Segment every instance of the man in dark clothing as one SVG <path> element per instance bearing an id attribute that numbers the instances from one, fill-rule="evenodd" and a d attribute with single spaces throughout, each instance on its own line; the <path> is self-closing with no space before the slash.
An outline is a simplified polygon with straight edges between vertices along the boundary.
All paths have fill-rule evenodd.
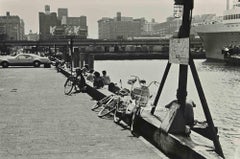
<path id="1" fill-rule="evenodd" d="M 100 73 L 96 71 L 95 73 L 94 71 L 94 79 L 93 84 L 94 88 L 98 89 L 103 87 L 104 85 L 102 78 L 100 77 Z"/>
<path id="2" fill-rule="evenodd" d="M 78 87 L 80 90 L 82 92 L 86 90 L 86 82 L 84 76 L 83 78 L 82 70 L 79 68 L 77 68 L 76 71 L 76 77 L 78 80 Z"/>

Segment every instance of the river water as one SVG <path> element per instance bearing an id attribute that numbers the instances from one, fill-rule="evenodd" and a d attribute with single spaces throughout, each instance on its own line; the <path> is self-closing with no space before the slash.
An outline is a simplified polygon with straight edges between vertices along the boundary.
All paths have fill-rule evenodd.
<path id="1" fill-rule="evenodd" d="M 240 86 L 240 67 L 234 67 L 226 66 L 222 63 L 210 63 L 203 60 L 195 60 L 196 67 L 202 84 L 207 101 L 215 126 L 217 126 L 219 131 L 220 140 L 226 159 L 240 159 Z M 160 82 L 168 60 L 123 60 L 121 61 L 96 61 L 94 66 L 97 71 L 101 72 L 102 70 L 106 70 L 112 81 L 119 84 L 121 79 L 123 87 L 130 87 L 126 84 L 131 75 L 136 75 L 148 82 L 155 80 Z M 162 107 L 176 98 L 176 92 L 178 85 L 178 65 L 172 64 L 172 65 L 162 92 L 159 102 L 158 107 Z M 198 107 L 194 108 L 195 118 L 200 121 L 205 121 L 205 119 L 198 95 L 191 72 L 189 67 L 188 80 L 188 94 L 187 99 L 192 99 Z M 156 94 L 158 87 L 153 85 L 152 84 L 151 89 L 152 94 Z"/>

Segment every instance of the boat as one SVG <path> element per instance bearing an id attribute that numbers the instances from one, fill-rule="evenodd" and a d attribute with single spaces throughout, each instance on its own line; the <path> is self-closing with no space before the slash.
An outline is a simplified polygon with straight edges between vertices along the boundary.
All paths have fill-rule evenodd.
<path id="1" fill-rule="evenodd" d="M 206 59 L 209 60 L 220 61 L 224 61 L 224 56 L 222 52 L 223 47 L 232 45 L 236 46 L 240 45 L 240 0 L 238 0 L 233 3 L 233 7 L 229 10 L 229 0 L 227 0 L 227 8 L 223 13 L 222 19 L 217 21 L 214 21 L 210 22 L 212 23 L 199 25 L 193 28 L 198 34 L 201 39 L 202 39 L 204 47 L 206 51 Z"/>
<path id="2" fill-rule="evenodd" d="M 240 51 L 238 47 L 236 47 L 232 48 L 228 49 L 230 48 L 224 48 L 222 51 L 222 52 L 224 56 L 224 61 L 225 61 L 227 65 L 236 66 L 240 66 L 240 55 L 239 51 Z"/>

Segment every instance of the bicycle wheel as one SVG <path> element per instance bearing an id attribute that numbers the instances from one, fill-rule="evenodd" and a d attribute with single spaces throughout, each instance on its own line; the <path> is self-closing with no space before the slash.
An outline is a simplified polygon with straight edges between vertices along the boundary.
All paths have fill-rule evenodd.
<path id="1" fill-rule="evenodd" d="M 74 86 L 73 78 L 71 77 L 69 77 L 66 81 L 64 85 L 64 93 L 67 95 L 69 95 L 71 92 Z"/>
<path id="2" fill-rule="evenodd" d="M 94 110 L 102 106 L 102 105 L 107 103 L 109 101 L 107 100 L 111 100 L 109 99 L 114 95 L 109 95 L 111 96 L 107 96 L 102 99 L 98 101 L 97 102 L 97 103 L 92 106 L 91 110 Z"/>
<path id="3" fill-rule="evenodd" d="M 116 104 L 117 104 L 116 100 L 112 97 L 107 103 L 103 105 L 102 109 L 99 111 L 98 116 L 98 117 L 102 117 L 109 114 L 115 110 L 116 108 Z"/>

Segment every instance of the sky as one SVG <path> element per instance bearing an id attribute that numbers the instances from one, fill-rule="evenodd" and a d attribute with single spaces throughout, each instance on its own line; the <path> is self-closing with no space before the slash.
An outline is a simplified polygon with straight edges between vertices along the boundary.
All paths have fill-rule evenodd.
<path id="1" fill-rule="evenodd" d="M 17 15 L 24 20 L 25 24 L 25 34 L 29 33 L 30 28 L 34 32 L 39 32 L 39 23 L 38 12 L 44 12 L 44 5 L 50 5 L 51 12 L 57 12 L 57 8 L 68 8 L 68 12 L 69 16 L 76 17 L 83 15 L 87 16 L 87 23 L 89 30 L 89 38 L 98 38 L 98 28 L 97 21 L 103 17 L 115 17 L 117 12 L 121 12 L 122 16 L 127 16 L 137 18 L 145 17 L 146 20 L 151 21 L 152 18 L 154 18 L 156 22 L 161 22 L 165 21 L 167 17 L 171 16 L 173 13 L 173 8 L 174 0 L 0 0 L 0 16 L 5 16 L 7 11 L 9 11 L 11 15 Z M 221 16 L 226 7 L 226 0 L 194 0 L 194 6 L 193 15 L 198 15 L 200 14 L 213 13 Z"/>

